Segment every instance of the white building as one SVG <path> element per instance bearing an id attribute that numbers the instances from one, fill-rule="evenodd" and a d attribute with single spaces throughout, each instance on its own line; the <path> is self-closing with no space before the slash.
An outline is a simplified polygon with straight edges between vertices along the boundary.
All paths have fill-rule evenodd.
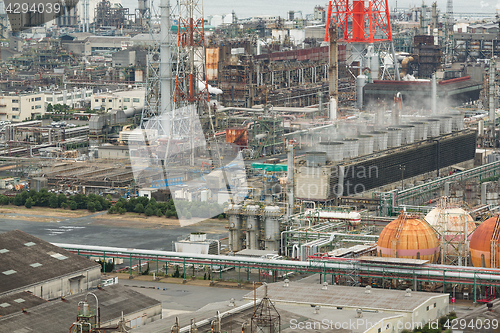
<path id="1" fill-rule="evenodd" d="M 91 109 L 96 110 L 102 109 L 106 110 L 119 109 L 125 110 L 129 108 L 138 107 L 143 107 L 145 102 L 145 89 L 137 89 L 135 90 L 130 90 L 110 92 L 104 92 L 96 93 L 92 96 L 91 101 Z"/>
<path id="2" fill-rule="evenodd" d="M 45 105 L 50 104 L 54 105 L 59 104 L 63 105 L 65 104 L 72 108 L 81 108 L 85 107 L 85 104 L 91 102 L 93 91 L 92 89 L 76 89 L 72 90 L 52 91 L 45 91 Z"/>
<path id="3" fill-rule="evenodd" d="M 43 92 L 22 94 L 18 94 L 11 92 L 13 93 L 5 93 L 0 96 L 0 120 L 3 121 L 8 120 L 14 122 L 20 122 L 26 119 L 31 119 L 39 115 L 45 115 L 45 107 L 44 102 L 45 96 Z"/>

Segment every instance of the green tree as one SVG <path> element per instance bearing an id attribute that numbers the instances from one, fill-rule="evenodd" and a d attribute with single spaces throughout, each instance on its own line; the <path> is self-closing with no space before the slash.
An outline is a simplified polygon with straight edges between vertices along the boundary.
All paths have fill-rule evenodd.
<path id="1" fill-rule="evenodd" d="M 161 209 L 158 208 L 156 211 L 156 215 L 159 217 L 163 216 L 163 214 L 161 210 Z"/>
<path id="2" fill-rule="evenodd" d="M 135 206 L 134 210 L 135 212 L 141 214 L 139 213 L 144 213 L 144 208 L 143 204 L 139 203 Z"/>
<path id="3" fill-rule="evenodd" d="M 95 210 L 98 211 L 102 211 L 103 209 L 103 207 L 99 201 L 95 201 L 94 203 L 95 207 Z"/>
<path id="4" fill-rule="evenodd" d="M 59 206 L 58 199 L 56 195 L 53 195 L 49 197 L 49 207 L 52 208 L 58 208 Z"/>
<path id="5" fill-rule="evenodd" d="M 106 198 L 108 201 L 112 201 L 112 198 L 110 194 L 107 194 Z"/>
<path id="6" fill-rule="evenodd" d="M 62 203 L 66 203 L 67 202 L 67 198 L 65 194 L 61 193 L 57 196 L 58 206 L 61 207 L 62 207 Z"/>
<path id="7" fill-rule="evenodd" d="M 46 108 L 46 112 L 53 112 L 53 105 L 50 103 L 49 103 Z"/>
<path id="8" fill-rule="evenodd" d="M 120 215 L 122 215 L 126 213 L 128 211 L 124 208 L 119 208 L 118 211 Z"/>
<path id="9" fill-rule="evenodd" d="M 152 209 L 154 208 L 148 207 L 147 207 L 144 212 L 145 215 L 147 216 L 151 216 L 155 214 L 154 210 Z"/>
<path id="10" fill-rule="evenodd" d="M 87 203 L 87 210 L 91 212 L 95 212 L 96 210 L 96 206 L 94 202 L 92 201 L 91 201 Z"/>
<path id="11" fill-rule="evenodd" d="M 20 193 L 19 193 L 17 194 L 16 194 L 13 201 L 14 205 L 19 206 L 20 206 L 24 205 L 25 201 L 24 203 L 22 197 Z"/>
<path id="12" fill-rule="evenodd" d="M 26 201 L 25 203 L 25 207 L 27 208 L 31 208 L 33 204 L 33 200 L 29 197 Z"/>
<path id="13" fill-rule="evenodd" d="M 76 202 L 74 201 L 70 201 L 69 204 L 69 206 L 71 210 L 75 210 L 78 209 L 78 206 Z"/>

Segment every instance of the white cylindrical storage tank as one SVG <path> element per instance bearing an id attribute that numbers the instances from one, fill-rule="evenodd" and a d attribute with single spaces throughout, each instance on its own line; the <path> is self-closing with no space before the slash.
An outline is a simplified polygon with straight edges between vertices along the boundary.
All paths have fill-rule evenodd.
<path id="1" fill-rule="evenodd" d="M 246 207 L 247 221 L 247 244 L 249 249 L 259 249 L 258 235 L 259 227 L 259 223 L 258 214 L 260 210 L 260 207 L 256 205 L 249 205 Z"/>
<path id="2" fill-rule="evenodd" d="M 366 84 L 367 77 L 364 75 L 359 75 L 356 79 L 356 106 L 358 109 L 362 109 L 363 107 L 363 93 L 364 87 Z"/>
<path id="3" fill-rule="evenodd" d="M 373 135 L 360 135 L 358 136 L 359 144 L 359 156 L 363 156 L 365 155 L 372 154 L 374 150 L 374 139 Z"/>
<path id="4" fill-rule="evenodd" d="M 375 54 L 372 54 L 370 61 L 371 61 L 370 65 L 371 73 L 372 80 L 377 80 L 379 79 L 379 75 L 380 63 L 379 56 L 376 52 Z"/>
<path id="5" fill-rule="evenodd" d="M 393 147 L 397 147 L 401 145 L 402 133 L 402 132 L 401 128 L 391 127 L 387 129 L 388 133 L 388 142 L 387 146 L 390 148 Z"/>
<path id="6" fill-rule="evenodd" d="M 384 131 L 373 131 L 373 132 L 368 133 L 374 137 L 374 145 L 373 150 L 375 151 L 379 151 L 386 150 L 388 146 L 388 133 Z"/>
<path id="7" fill-rule="evenodd" d="M 478 123 L 478 135 L 480 136 L 484 136 L 484 120 L 479 120 Z"/>
<path id="8" fill-rule="evenodd" d="M 427 139 L 428 123 L 426 122 L 410 122 L 409 124 L 415 127 L 415 131 L 414 140 L 417 141 L 425 140 Z"/>
<path id="9" fill-rule="evenodd" d="M 354 158 L 359 156 L 359 140 L 355 138 L 345 138 L 347 139 L 343 139 L 344 147 L 344 159 L 349 159 Z"/>
<path id="10" fill-rule="evenodd" d="M 428 129 L 428 137 L 438 137 L 440 134 L 440 119 L 436 119 L 432 118 L 425 121 L 429 124 Z"/>
<path id="11" fill-rule="evenodd" d="M 411 125 L 400 125 L 402 126 L 398 126 L 398 128 L 401 128 L 403 133 L 402 134 L 401 144 L 411 144 L 414 142 L 415 132 L 415 126 Z"/>
<path id="12" fill-rule="evenodd" d="M 447 114 L 447 115 L 452 117 L 452 131 L 460 131 L 464 129 L 464 117 L 460 111 L 456 110 L 454 110 Z"/>
<path id="13" fill-rule="evenodd" d="M 242 250 L 242 240 L 243 236 L 242 223 L 242 205 L 233 204 L 229 204 L 227 211 L 229 227 L 229 245 L 231 246 L 230 251 L 236 252 Z"/>
<path id="14" fill-rule="evenodd" d="M 278 243 L 280 239 L 280 227 L 278 218 L 281 214 L 280 208 L 276 206 L 265 206 L 263 214 L 265 223 L 264 227 L 265 239 L 265 250 L 272 251 L 278 251 L 279 247 Z"/>
<path id="15" fill-rule="evenodd" d="M 447 134 L 452 133 L 452 128 L 453 118 L 450 116 L 439 116 L 441 117 L 437 117 L 437 119 L 440 119 L 440 134 Z"/>
<path id="16" fill-rule="evenodd" d="M 321 151 L 325 151 L 326 153 L 326 158 L 328 161 L 335 162 L 342 161 L 344 157 L 344 146 L 345 146 L 343 142 L 321 142 L 319 145 Z"/>

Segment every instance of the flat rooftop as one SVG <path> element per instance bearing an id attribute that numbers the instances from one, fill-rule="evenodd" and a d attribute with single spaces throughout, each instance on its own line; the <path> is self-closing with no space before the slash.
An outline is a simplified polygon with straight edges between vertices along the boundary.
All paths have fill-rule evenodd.
<path id="1" fill-rule="evenodd" d="M 440 297 L 447 294 L 438 293 L 416 292 L 412 291 L 410 297 L 405 297 L 405 291 L 371 288 L 371 293 L 365 293 L 366 289 L 361 287 L 353 287 L 333 285 L 329 285 L 326 290 L 322 290 L 322 285 L 316 284 L 297 283 L 291 282 L 288 287 L 284 287 L 283 282 L 268 284 L 268 296 L 273 302 L 284 303 L 292 303 L 318 305 L 341 308 L 345 307 L 375 310 L 405 311 L 408 312 L 412 311 L 429 299 L 435 297 Z M 256 295 L 257 299 L 264 298 L 264 286 L 257 288 Z M 243 297 L 246 299 L 253 299 L 254 295 L 252 291 Z"/>

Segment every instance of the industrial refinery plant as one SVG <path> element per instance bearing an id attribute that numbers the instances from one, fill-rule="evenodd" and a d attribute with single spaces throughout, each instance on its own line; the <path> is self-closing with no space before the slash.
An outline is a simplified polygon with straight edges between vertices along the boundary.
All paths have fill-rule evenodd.
<path id="1" fill-rule="evenodd" d="M 199 0 L 144 0 L 124 2 L 113 0 L 82 0 L 15 10 L 16 4 L 5 1 L 0 8 L 0 273 L 0 333 L 40 331 L 99 332 L 297 332 L 307 328 L 319 332 L 425 332 L 423 326 L 436 331 L 489 332 L 498 328 L 497 298 L 500 276 L 500 130 L 499 124 L 500 14 L 488 5 L 469 13 L 455 10 L 453 0 L 447 0 L 446 6 L 393 4 L 386 0 L 331 0 L 324 4 L 284 9 L 284 4 L 276 3 L 276 12 L 252 15 L 261 6 L 236 3 L 217 5 Z"/>

